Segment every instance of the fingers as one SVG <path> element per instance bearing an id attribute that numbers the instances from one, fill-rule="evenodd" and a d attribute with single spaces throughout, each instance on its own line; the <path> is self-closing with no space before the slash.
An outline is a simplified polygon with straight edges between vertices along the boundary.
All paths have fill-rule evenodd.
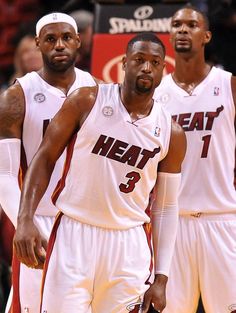
<path id="1" fill-rule="evenodd" d="M 42 239 L 43 240 L 40 240 L 36 242 L 35 253 L 37 257 L 38 265 L 37 263 L 37 268 L 41 268 L 41 269 L 43 268 L 46 257 L 46 251 L 45 247 L 47 247 L 47 243 L 46 240 Z"/>
<path id="2" fill-rule="evenodd" d="M 24 241 L 26 240 L 20 240 L 14 239 L 14 247 L 17 258 L 18 256 L 19 261 L 30 267 L 35 267 L 33 266 L 37 265 L 37 259 L 34 252 L 34 242 L 31 238 L 31 240 Z"/>
<path id="3" fill-rule="evenodd" d="M 47 241 L 48 240 L 42 239 L 42 246 L 44 250 L 45 255 L 46 253 L 48 244 Z"/>
<path id="4" fill-rule="evenodd" d="M 38 264 L 37 256 L 35 252 L 35 240 L 33 239 L 30 240 L 25 242 L 27 251 L 27 254 L 28 256 L 26 261 L 30 264 L 28 266 L 32 265 L 33 268 L 37 266 Z"/>
<path id="5" fill-rule="evenodd" d="M 144 313 L 147 313 L 151 304 L 151 297 L 148 292 L 144 295 L 144 296 L 142 308 L 142 312 Z"/>
<path id="6" fill-rule="evenodd" d="M 165 307 L 165 297 L 163 292 L 160 294 L 155 286 L 151 286 L 146 292 L 144 296 L 142 308 L 142 313 L 159 313 L 163 311 Z"/>
<path id="7" fill-rule="evenodd" d="M 18 235 L 17 236 L 17 232 L 14 238 L 14 248 L 17 258 L 18 256 L 19 261 L 23 263 L 27 266 L 33 268 L 42 269 L 44 265 L 46 254 L 45 246 L 46 247 L 47 247 L 47 243 L 45 239 L 41 238 L 40 234 L 34 235 L 35 236 L 30 236 L 29 235 L 30 239 L 25 238 L 24 236 Z"/>

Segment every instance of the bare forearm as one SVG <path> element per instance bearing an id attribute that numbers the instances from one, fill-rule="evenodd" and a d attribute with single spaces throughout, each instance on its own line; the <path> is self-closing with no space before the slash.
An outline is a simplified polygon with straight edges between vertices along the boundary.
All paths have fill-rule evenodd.
<path id="1" fill-rule="evenodd" d="M 48 186 L 50 179 L 52 173 L 55 165 L 55 163 L 51 163 L 47 162 L 45 158 L 39 157 L 40 158 L 34 159 L 27 172 L 24 182 L 21 197 L 19 213 L 18 218 L 18 222 L 24 220 L 32 220 L 35 212 L 39 203 L 45 192 Z"/>

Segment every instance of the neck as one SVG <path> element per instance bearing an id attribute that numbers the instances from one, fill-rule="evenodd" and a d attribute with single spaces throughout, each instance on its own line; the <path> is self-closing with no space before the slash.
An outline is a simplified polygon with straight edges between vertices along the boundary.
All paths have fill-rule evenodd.
<path id="1" fill-rule="evenodd" d="M 75 72 L 74 67 L 70 67 L 70 68 L 63 72 L 56 72 L 49 69 L 47 69 L 44 67 L 38 71 L 38 73 L 41 77 L 43 79 L 49 84 L 55 87 L 56 88 L 61 89 L 66 95 L 69 90 L 75 79 Z"/>
<path id="2" fill-rule="evenodd" d="M 122 102 L 129 112 L 138 112 L 144 114 L 150 111 L 150 107 L 152 107 L 153 103 L 152 99 L 153 95 L 153 92 L 145 93 L 143 94 L 133 90 L 130 90 L 130 88 L 126 88 L 125 84 L 121 84 L 120 87 L 120 97 Z"/>
<path id="3" fill-rule="evenodd" d="M 205 62 L 204 57 L 188 57 L 190 58 L 185 57 L 185 58 L 180 55 L 176 54 L 175 69 L 173 73 L 173 77 L 176 82 L 182 82 L 180 83 L 190 84 L 194 83 L 197 84 L 203 80 L 208 74 L 211 68 L 210 65 L 209 65 Z"/>
<path id="4" fill-rule="evenodd" d="M 123 104 L 126 109 L 130 115 L 131 119 L 134 121 L 144 118 L 149 115 L 152 109 L 153 105 L 153 100 L 152 95 L 153 97 L 153 91 L 148 94 L 142 94 L 138 93 L 135 91 L 131 91 L 130 88 L 126 88 L 124 84 L 123 84 L 121 85 L 120 86 L 120 97 Z"/>

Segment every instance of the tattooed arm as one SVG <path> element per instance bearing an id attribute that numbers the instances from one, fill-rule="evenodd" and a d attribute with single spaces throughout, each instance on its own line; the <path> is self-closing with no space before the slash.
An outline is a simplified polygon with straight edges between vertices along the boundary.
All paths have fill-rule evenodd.
<path id="1" fill-rule="evenodd" d="M 20 192 L 18 181 L 18 176 L 20 164 L 21 139 L 22 133 L 22 128 L 25 111 L 25 104 L 23 91 L 18 83 L 17 83 L 6 90 L 0 97 L 0 170 L 0 204 L 7 215 L 16 227 L 16 224 L 19 206 Z"/>
<path id="2" fill-rule="evenodd" d="M 0 99 L 0 140 L 10 138 L 16 138 L 20 139 L 22 134 L 22 126 L 24 118 L 25 110 L 25 103 L 23 91 L 18 82 L 1 94 Z"/>

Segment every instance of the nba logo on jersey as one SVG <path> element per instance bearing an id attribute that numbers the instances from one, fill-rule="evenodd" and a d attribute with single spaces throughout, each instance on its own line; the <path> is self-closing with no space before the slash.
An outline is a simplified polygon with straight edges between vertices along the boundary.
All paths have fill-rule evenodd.
<path id="1" fill-rule="evenodd" d="M 219 87 L 214 87 L 214 96 L 218 96 L 219 94 Z"/>
<path id="2" fill-rule="evenodd" d="M 53 13 L 53 17 L 52 17 L 54 21 L 58 19 L 57 13 Z"/>
<path id="3" fill-rule="evenodd" d="M 161 128 L 157 126 L 155 129 L 154 134 L 157 138 L 158 137 L 160 136 Z"/>

